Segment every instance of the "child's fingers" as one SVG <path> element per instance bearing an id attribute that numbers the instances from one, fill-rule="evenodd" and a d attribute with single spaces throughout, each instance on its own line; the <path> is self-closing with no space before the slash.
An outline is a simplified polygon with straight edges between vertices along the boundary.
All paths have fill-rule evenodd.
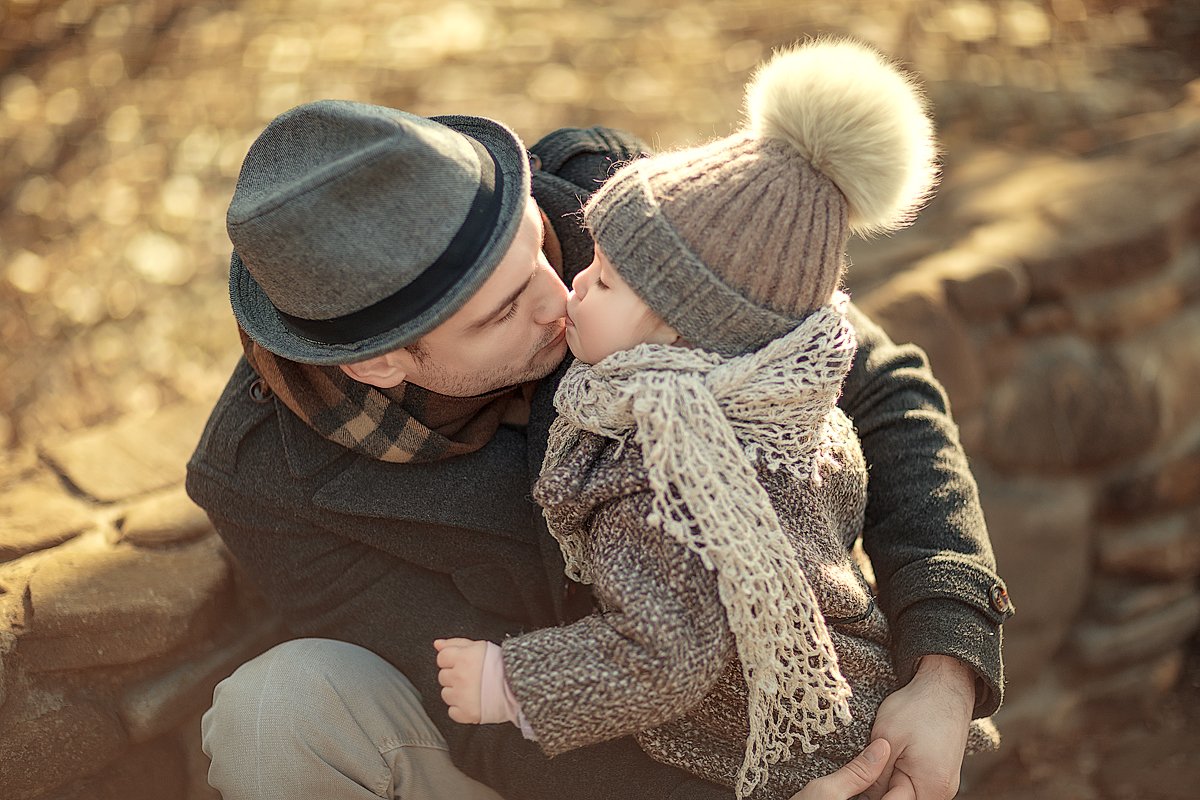
<path id="1" fill-rule="evenodd" d="M 457 648 L 448 648 L 438 652 L 436 659 L 437 667 L 444 669 L 453 667 L 457 660 Z"/>
<path id="2" fill-rule="evenodd" d="M 461 708 L 463 704 L 463 700 L 461 693 L 457 687 L 450 686 L 442 687 L 441 694 L 441 698 L 446 705 L 451 708 Z"/>
<path id="3" fill-rule="evenodd" d="M 448 714 L 452 721 L 462 724 L 474 724 L 479 721 L 456 706 L 451 706 L 448 710 Z"/>

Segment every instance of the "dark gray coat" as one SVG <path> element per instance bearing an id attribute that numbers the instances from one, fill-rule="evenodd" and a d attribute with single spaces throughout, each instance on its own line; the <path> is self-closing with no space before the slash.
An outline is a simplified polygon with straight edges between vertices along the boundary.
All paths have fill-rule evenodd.
<path id="1" fill-rule="evenodd" d="M 461 769 L 513 799 L 732 798 L 732 792 L 651 760 L 629 737 L 548 758 L 512 726 L 466 726 L 450 722 L 440 697 L 432 640 L 449 635 L 500 641 L 507 635 L 571 621 L 591 610 L 587 592 L 564 581 L 561 555 L 529 493 L 541 466 L 560 371 L 539 385 L 527 429 L 504 427 L 478 452 L 431 464 L 393 464 L 366 459 L 318 436 L 274 398 L 250 390 L 257 377 L 242 359 L 215 408 L 188 468 L 187 492 L 208 512 L 227 546 L 297 636 L 321 636 L 359 643 L 389 660 L 414 683 Z M 942 392 L 919 349 L 894 345 L 880 329 L 851 308 L 860 346 L 840 404 L 856 424 L 871 474 L 864 538 L 880 586 L 880 605 L 892 623 L 894 666 L 901 682 L 908 681 L 921 654 L 950 654 L 973 666 L 979 675 L 976 715 L 992 714 L 1001 697 L 1000 630 L 1005 616 L 988 602 L 993 587 L 1000 587 L 975 488 Z M 576 215 L 588 193 L 607 177 L 614 162 L 638 156 L 643 145 L 631 137 L 608 129 L 562 129 L 533 146 L 543 168 L 534 174 L 534 193 L 561 239 L 568 281 L 590 261 L 592 246 Z"/>

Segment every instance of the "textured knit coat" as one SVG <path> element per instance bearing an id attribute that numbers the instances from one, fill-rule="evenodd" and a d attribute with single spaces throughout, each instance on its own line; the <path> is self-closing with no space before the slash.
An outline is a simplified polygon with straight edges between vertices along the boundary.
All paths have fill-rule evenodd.
<path id="1" fill-rule="evenodd" d="M 188 465 L 187 492 L 209 515 L 244 576 L 282 616 L 293 636 L 324 636 L 358 644 L 379 654 L 412 680 L 459 768 L 508 797 L 524 800 L 664 800 L 732 800 L 732 791 L 649 759 L 630 736 L 550 758 L 512 726 L 471 726 L 452 722 L 441 699 L 431 640 L 453 635 L 490 640 L 576 620 L 591 610 L 590 593 L 565 581 L 561 553 L 529 491 L 541 469 L 559 373 L 540 382 L 527 428 L 504 427 L 478 452 L 434 463 L 398 464 L 369 460 L 319 436 L 267 392 L 243 358 L 237 364 Z M 911 677 L 917 659 L 928 652 L 955 655 L 979 675 L 976 714 L 991 714 L 1001 698 L 1000 630 L 1005 615 L 991 607 L 989 592 L 1000 587 L 976 492 L 943 392 L 918 348 L 893 344 L 882 330 L 851 307 L 860 345 L 840 405 L 855 422 L 872 475 L 863 536 L 879 582 L 881 606 L 893 625 L 893 661 L 902 682 Z M 567 282 L 590 263 L 593 243 L 578 221 L 580 208 L 618 162 L 639 156 L 644 146 L 631 136 L 607 129 L 562 129 L 530 147 L 542 163 L 533 176 L 533 194 L 559 235 Z"/>
<path id="2" fill-rule="evenodd" d="M 567 626 L 512 637 L 503 643 L 506 677 L 543 749 L 551 755 L 631 733 L 650 756 L 715 782 L 735 787 L 749 732 L 747 687 L 713 571 L 706 569 L 699 557 L 651 522 L 653 497 L 640 447 L 583 431 L 576 446 L 535 485 L 534 498 L 544 507 L 550 529 L 559 537 L 583 542 L 579 564 L 593 579 L 598 612 Z M 767 782 L 748 796 L 758 800 L 787 800 L 809 781 L 841 767 L 867 745 L 877 706 L 897 685 L 890 658 L 888 625 L 852 552 L 861 530 L 867 498 L 867 472 L 860 445 L 849 426 L 834 426 L 838 434 L 816 480 L 759 468 L 758 475 L 828 624 L 841 671 L 850 685 L 852 722 L 819 739 L 819 750 L 772 766 Z M 989 746 L 995 731 L 989 722 L 976 723 L 972 732 L 972 749 Z"/>

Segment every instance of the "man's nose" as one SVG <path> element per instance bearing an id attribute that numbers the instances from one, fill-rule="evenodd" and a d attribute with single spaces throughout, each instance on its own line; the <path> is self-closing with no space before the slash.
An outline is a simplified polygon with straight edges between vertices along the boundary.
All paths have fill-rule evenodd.
<path id="1" fill-rule="evenodd" d="M 534 320 L 537 324 L 546 325 L 561 319 L 566 315 L 567 301 L 567 289 L 555 275 L 553 281 L 546 281 L 534 313 Z"/>

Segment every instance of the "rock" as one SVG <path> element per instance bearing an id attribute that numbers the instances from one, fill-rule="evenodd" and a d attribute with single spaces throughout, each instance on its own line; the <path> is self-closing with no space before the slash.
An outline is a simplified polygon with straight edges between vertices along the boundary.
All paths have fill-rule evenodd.
<path id="1" fill-rule="evenodd" d="M 1061 303 L 1055 302 L 1041 302 L 1027 308 L 1018 316 L 1015 327 L 1018 332 L 1027 337 L 1044 337 L 1068 332 L 1074 329 L 1075 321 L 1072 311 Z"/>
<path id="2" fill-rule="evenodd" d="M 1200 358 L 1196 357 L 1196 342 L 1200 340 L 1200 307 L 1193 306 L 1141 335 L 1126 340 L 1115 348 L 1115 353 L 1127 372 L 1146 376 L 1147 381 L 1154 380 L 1159 395 L 1160 425 L 1157 442 L 1171 442 L 1179 439 L 1194 440 L 1197 433 L 1195 427 L 1200 418 Z"/>
<path id="3" fill-rule="evenodd" d="M 13 669 L 10 665 L 11 659 L 16 649 L 16 635 L 8 630 L 0 630 L 0 712 L 1 714 L 8 696 L 8 685 L 12 679 L 10 673 Z"/>
<path id="4" fill-rule="evenodd" d="M 222 800 L 220 793 L 209 785 L 208 776 L 210 761 L 202 748 L 201 714 L 197 714 L 180 727 L 178 737 L 185 759 L 187 787 L 183 796 L 190 800 Z"/>
<path id="5" fill-rule="evenodd" d="M 1081 698 L 1076 682 L 1064 680 L 1054 669 L 1045 669 L 1031 679 L 1023 691 L 1006 693 L 1005 702 L 995 715 L 994 720 L 1002 735 L 1001 753 L 1007 744 L 1031 740 L 1041 736 L 1060 737 L 1069 731 L 1076 723 L 1080 712 Z"/>
<path id="6" fill-rule="evenodd" d="M 1048 223 L 1059 231 L 1054 244 L 1039 252 L 1029 252 L 1025 263 L 1031 280 L 1031 294 L 1036 299 L 1064 299 L 1101 288 L 1121 286 L 1162 272 L 1177 254 L 1180 238 L 1177 231 L 1187 217 L 1193 193 L 1164 184 L 1167 175 L 1115 159 L 1104 164 L 1094 164 L 1075 191 L 1052 191 L 1043 205 Z"/>
<path id="7" fill-rule="evenodd" d="M 99 774 L 76 781 L 55 792 L 55 800 L 160 800 L 164 798 L 192 798 L 186 794 L 187 756 L 176 742 L 167 737 L 156 741 L 135 746 Z"/>
<path id="8" fill-rule="evenodd" d="M 986 520 L 999 571 L 1019 612 L 1005 624 L 1005 671 L 1009 685 L 1018 691 L 1032 684 L 1065 639 L 1086 599 L 1091 553 L 1089 522 L 1093 500 L 1091 488 L 1084 481 L 1007 480 L 980 467 L 975 470 Z"/>
<path id="9" fill-rule="evenodd" d="M 1122 362 L 1080 339 L 1056 339 L 1026 353 L 1010 380 L 991 392 L 984 416 L 988 419 L 987 454 L 995 464 L 1006 469 L 1054 472 L 1097 469 L 1141 454 L 1155 441 L 1159 426 L 1159 400 L 1153 376 Z"/>
<path id="10" fill-rule="evenodd" d="M 846 281 L 852 296 L 857 300 L 859 291 L 865 293 L 895 275 L 914 269 L 914 265 L 926 257 L 943 249 L 948 245 L 946 236 L 922 233 L 920 217 L 914 226 L 887 237 L 864 238 L 852 237 L 847 246 L 847 256 L 851 265 L 846 274 Z"/>
<path id="11" fill-rule="evenodd" d="M 1148 615 L 1173 605 L 1196 592 L 1196 586 L 1192 580 L 1180 580 L 1169 582 L 1132 580 L 1127 578 L 1117 578 L 1100 575 L 1094 579 L 1089 593 L 1088 608 L 1098 621 L 1109 623 L 1121 623 L 1129 621 L 1139 616 Z"/>
<path id="12" fill-rule="evenodd" d="M 894 340 L 901 343 L 912 342 L 925 349 L 936 378 L 943 384 L 957 414 L 965 414 L 978 407 L 983 398 L 984 375 L 978 355 L 973 349 L 968 329 L 959 317 L 948 307 L 944 288 L 937 279 L 924 273 L 911 273 L 892 279 L 860 300 L 860 307 L 885 329 Z"/>
<path id="13" fill-rule="evenodd" d="M 1047 201 L 1048 187 L 1053 187 L 1056 192 L 1070 193 L 1079 187 L 1091 185 L 1097 165 L 1043 151 L 1017 151 L 1001 148 L 980 150 L 948 176 L 957 182 L 947 190 L 954 192 L 941 197 L 959 214 L 977 224 L 995 222 L 1033 224 L 1039 221 L 1041 209 Z M 1046 237 L 1004 236 L 1021 247 L 1027 241 L 1041 250 L 1053 237 L 1053 229 L 1046 227 Z M 1099 168 L 1105 170 L 1106 177 L 1115 175 L 1116 171 L 1106 164 Z"/>
<path id="14" fill-rule="evenodd" d="M 1150 660 L 1120 669 L 1097 680 L 1084 681 L 1080 686 L 1087 703 L 1137 700 L 1146 703 L 1155 699 L 1168 691 L 1177 684 L 1182 673 L 1185 659 L 1184 654 L 1180 649 L 1175 649 Z"/>
<path id="15" fill-rule="evenodd" d="M 1026 274 L 1014 260 L 998 259 L 985 253 L 975 254 L 968 251 L 959 255 L 964 261 L 943 273 L 943 281 L 947 295 L 953 304 L 968 320 L 986 320 L 1004 316 L 1023 306 L 1029 298 L 1029 282 Z M 956 250 L 947 256 L 956 255 Z"/>
<path id="16" fill-rule="evenodd" d="M 1185 451 L 1160 458 L 1141 468 L 1133 475 L 1125 475 L 1110 482 L 1103 493 L 1100 511 L 1107 519 L 1128 519 L 1162 513 L 1200 505 L 1200 442 L 1193 442 Z"/>
<path id="17" fill-rule="evenodd" d="M 67 553 L 56 553 L 38 566 L 30 581 L 31 620 L 28 631 L 20 638 L 19 651 L 28 668 L 36 672 L 133 663 L 165 653 L 207 628 L 225 603 L 231 587 L 231 572 L 215 537 L 186 547 L 154 551 L 126 546 L 79 548 Z"/>
<path id="18" fill-rule="evenodd" d="M 1195 632 L 1200 622 L 1200 594 L 1193 594 L 1155 613 L 1119 624 L 1103 624 L 1095 622 L 1086 622 L 1076 627 L 1071 638 L 1071 650 L 1082 665 L 1095 670 L 1114 672 L 1127 664 L 1160 656 L 1175 650 Z"/>
<path id="19" fill-rule="evenodd" d="M 176 727 L 189 715 L 200 713 L 210 705 L 216 684 L 244 662 L 263 652 L 281 639 L 280 625 L 269 618 L 241 632 L 235 640 L 175 668 L 127 689 L 119 702 L 118 709 L 132 742 L 145 742 Z"/>
<path id="20" fill-rule="evenodd" d="M 1025 344 L 1022 339 L 1014 335 L 1010 324 L 1002 320 L 993 320 L 972 325 L 971 336 L 974 347 L 979 354 L 987 385 L 993 385 L 1006 379 L 1018 362 Z"/>
<path id="21" fill-rule="evenodd" d="M 88 504 L 71 495 L 52 475 L 42 470 L 29 480 L 6 489 L 0 496 L 0 561 L 12 560 L 28 553 L 56 546 L 72 538 L 95 521 L 94 511 Z"/>
<path id="22" fill-rule="evenodd" d="M 1183 288 L 1175 282 L 1166 280 L 1156 280 L 1095 295 L 1087 295 L 1071 299 L 1072 316 L 1080 332 L 1090 338 L 1111 339 L 1128 335 L 1138 330 L 1156 325 L 1167 319 L 1181 308 L 1184 302 Z"/>
<path id="23" fill-rule="evenodd" d="M 154 546 L 178 543 L 201 537 L 214 531 L 207 516 L 186 494 L 182 486 L 164 493 L 147 498 L 134 505 L 128 510 L 120 527 L 120 540 L 142 546 Z"/>
<path id="24" fill-rule="evenodd" d="M 186 461 L 195 446 L 210 409 L 206 406 L 180 405 L 159 412 L 147 418 L 129 417 L 115 423 L 49 442 L 43 448 L 44 456 L 58 467 L 74 485 L 91 497 L 102 502 L 111 502 L 147 493 L 183 481 Z"/>
<path id="25" fill-rule="evenodd" d="M 1168 581 L 1200 577 L 1200 514 L 1194 511 L 1190 513 L 1179 513 L 1153 519 L 1140 524 L 1105 528 L 1099 536 L 1098 562 L 1101 569 L 1111 574 L 1135 576 Z"/>
<path id="26" fill-rule="evenodd" d="M 30 800 L 51 795 L 54 790 L 80 776 L 93 774 L 118 757 L 125 748 L 125 734 L 115 715 L 93 703 L 51 692 L 30 691 L 19 706 L 6 708 L 4 717 L 0 724 L 0 781 L 6 800 Z"/>

